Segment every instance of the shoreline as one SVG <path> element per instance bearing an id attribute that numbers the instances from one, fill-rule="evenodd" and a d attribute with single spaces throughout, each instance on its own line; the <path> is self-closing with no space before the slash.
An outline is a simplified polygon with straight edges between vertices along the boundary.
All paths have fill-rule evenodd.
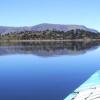
<path id="1" fill-rule="evenodd" d="M 88 40 L 84 39 L 75 39 L 71 40 L 69 39 L 67 40 L 0 40 L 0 42 L 93 42 L 100 41 L 100 39 L 86 39 Z"/>

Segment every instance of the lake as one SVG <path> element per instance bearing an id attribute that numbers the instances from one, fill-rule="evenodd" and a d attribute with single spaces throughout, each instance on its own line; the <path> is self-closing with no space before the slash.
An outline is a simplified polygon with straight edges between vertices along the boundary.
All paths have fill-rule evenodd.
<path id="1" fill-rule="evenodd" d="M 62 100 L 77 88 L 84 82 L 95 72 L 100 69 L 100 42 L 25 42 L 21 43 L 21 42 L 17 43 L 15 42 L 11 43 L 7 43 L 3 42 L 5 43 L 0 43 L 0 100 Z"/>

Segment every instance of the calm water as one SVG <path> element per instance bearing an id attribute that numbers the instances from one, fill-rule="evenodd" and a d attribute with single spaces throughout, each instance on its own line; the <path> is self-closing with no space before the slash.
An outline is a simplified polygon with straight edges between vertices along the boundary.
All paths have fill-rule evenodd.
<path id="1" fill-rule="evenodd" d="M 100 69 L 100 50 L 99 45 L 100 43 L 94 42 L 88 43 L 84 43 L 78 42 L 80 43 L 70 42 L 53 42 L 49 43 L 45 42 L 43 43 L 0 43 L 0 100 L 62 100 L 70 93 L 74 90 L 81 84 L 85 81 L 96 71 Z"/>

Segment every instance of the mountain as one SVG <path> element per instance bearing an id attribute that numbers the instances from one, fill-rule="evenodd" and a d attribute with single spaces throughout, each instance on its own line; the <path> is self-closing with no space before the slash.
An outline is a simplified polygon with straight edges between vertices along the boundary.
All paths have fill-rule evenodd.
<path id="1" fill-rule="evenodd" d="M 88 28 L 82 25 L 64 25 L 58 24 L 54 24 L 42 23 L 44 24 L 40 24 L 32 27 L 32 31 L 39 31 L 52 30 L 62 31 L 66 32 L 71 30 L 75 30 L 78 29 L 88 31 L 97 33 L 99 31 L 97 31 L 93 29 Z"/>
<path id="2" fill-rule="evenodd" d="M 0 26 L 0 33 L 3 34 L 9 33 L 13 32 L 12 33 L 16 32 L 20 32 L 24 31 L 22 32 L 27 31 L 40 31 L 51 30 L 62 31 L 66 32 L 72 30 L 74 30 L 78 29 L 87 31 L 96 33 L 99 32 L 93 29 L 91 29 L 81 25 L 68 25 L 54 24 L 42 23 L 44 24 L 41 24 L 29 27 L 10 27 Z"/>
<path id="3" fill-rule="evenodd" d="M 3 34 L 10 33 L 13 32 L 11 33 L 17 32 L 19 32 L 24 31 L 22 32 L 27 31 L 31 31 L 31 27 L 10 27 L 0 26 L 0 33 Z"/>

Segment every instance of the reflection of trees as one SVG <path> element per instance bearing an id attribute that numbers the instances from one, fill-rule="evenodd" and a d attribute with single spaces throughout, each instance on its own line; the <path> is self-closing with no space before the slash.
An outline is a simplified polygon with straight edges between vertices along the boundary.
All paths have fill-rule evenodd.
<path id="1" fill-rule="evenodd" d="M 84 53 L 88 50 L 92 48 L 94 48 L 100 44 L 100 42 L 26 42 L 12 43 L 8 42 L 10 43 L 0 43 L 0 53 L 1 55 L 8 54 L 16 54 L 14 53 L 21 54 L 33 54 L 41 56 L 47 56 L 60 55 L 75 54 L 80 54 Z"/>

